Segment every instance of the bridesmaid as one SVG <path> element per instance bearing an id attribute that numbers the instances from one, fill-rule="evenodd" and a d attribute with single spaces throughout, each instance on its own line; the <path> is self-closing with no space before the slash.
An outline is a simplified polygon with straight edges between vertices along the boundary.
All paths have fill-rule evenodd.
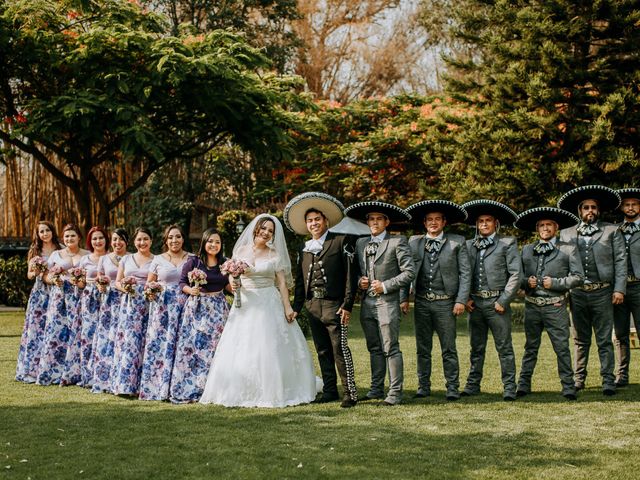
<path id="1" fill-rule="evenodd" d="M 116 332 L 118 315 L 122 294 L 115 286 L 119 265 L 122 258 L 127 252 L 127 247 L 129 243 L 129 236 L 125 229 L 116 228 L 111 235 L 111 245 L 113 252 L 100 258 L 98 265 L 99 276 L 109 280 L 109 286 L 97 284 L 101 295 L 101 300 L 97 326 L 92 349 L 92 364 L 93 368 L 92 387 L 92 393 L 111 392 L 111 373 L 114 351 L 114 340 Z"/>
<path id="2" fill-rule="evenodd" d="M 35 277 L 35 283 L 30 294 L 25 315 L 25 320 L 18 357 L 15 380 L 27 383 L 35 383 L 46 322 L 46 316 L 49 294 L 49 286 L 43 282 L 44 271 L 38 269 L 38 267 L 32 262 L 39 257 L 45 263 L 54 251 L 61 248 L 54 225 L 47 221 L 40 221 L 34 231 L 32 243 L 28 253 L 28 260 L 29 264 L 27 276 L 32 281 Z M 46 263 L 41 266 L 46 268 Z"/>
<path id="3" fill-rule="evenodd" d="M 152 235 L 148 229 L 141 227 L 135 231 L 133 238 L 137 253 L 125 255 L 120 262 L 115 286 L 123 293 L 121 300 L 116 330 L 114 338 L 114 357 L 111 371 L 112 383 L 112 394 L 138 396 L 145 338 L 148 319 L 148 304 L 143 296 L 144 285 L 147 279 L 150 267 L 154 257 L 150 250 L 152 242 Z"/>
<path id="4" fill-rule="evenodd" d="M 75 337 L 72 327 L 77 324 L 76 320 L 79 312 L 79 300 L 80 292 L 77 286 L 73 284 L 68 271 L 78 265 L 81 258 L 89 252 L 80 248 L 81 234 L 79 228 L 73 224 L 68 224 L 63 228 L 62 235 L 65 248 L 53 252 L 49 258 L 49 270 L 43 277 L 45 283 L 51 286 L 46 318 L 46 325 L 36 383 L 41 385 L 60 384 L 65 366 L 65 361 L 70 339 Z"/>
<path id="5" fill-rule="evenodd" d="M 79 385 L 89 388 L 92 386 L 93 366 L 92 349 L 97 326 L 101 301 L 101 295 L 96 282 L 99 272 L 100 259 L 107 254 L 109 247 L 109 238 L 105 229 L 95 225 L 90 230 L 87 236 L 86 246 L 92 252 L 81 259 L 80 266 L 86 270 L 86 283 L 80 301 L 81 334 L 79 339 L 80 367 L 80 380 Z"/>
<path id="6" fill-rule="evenodd" d="M 178 330 L 183 307 L 187 297 L 182 293 L 179 285 L 182 269 L 189 256 L 187 252 L 183 250 L 184 242 L 184 236 L 179 226 L 171 225 L 165 229 L 163 237 L 163 254 L 156 256 L 151 264 L 147 285 L 151 282 L 160 282 L 163 291 L 157 295 L 150 305 L 149 323 L 147 331 L 141 382 L 140 389 L 140 400 L 167 400 L 169 396 L 169 389 L 175 353 Z"/>
<path id="7" fill-rule="evenodd" d="M 224 261 L 222 254 L 222 242 L 220 234 L 214 229 L 208 229 L 203 234 L 197 257 L 190 256 L 183 268 L 180 283 L 181 290 L 190 296 L 185 305 L 177 345 L 170 390 L 170 400 L 175 403 L 186 403 L 198 401 L 203 391 L 212 359 L 229 312 L 229 307 L 223 291 L 228 285 L 228 277 L 220 273 L 220 266 Z M 188 273 L 197 268 L 206 274 L 206 284 L 199 286 L 189 284 Z"/>

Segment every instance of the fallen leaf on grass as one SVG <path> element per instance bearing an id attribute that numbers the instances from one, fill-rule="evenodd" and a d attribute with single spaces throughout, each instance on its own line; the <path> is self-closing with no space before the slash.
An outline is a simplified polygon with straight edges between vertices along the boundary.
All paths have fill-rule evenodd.
<path id="1" fill-rule="evenodd" d="M 302 468 L 303 466 L 302 462 L 301 464 L 300 462 L 297 466 L 297 468 Z"/>
<path id="2" fill-rule="evenodd" d="M 29 461 L 26 459 L 22 459 L 21 458 L 20 463 L 26 463 Z"/>

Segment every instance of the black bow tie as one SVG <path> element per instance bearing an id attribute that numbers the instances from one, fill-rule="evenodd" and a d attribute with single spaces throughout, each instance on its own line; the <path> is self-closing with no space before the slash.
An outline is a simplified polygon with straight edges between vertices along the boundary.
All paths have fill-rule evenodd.
<path id="1" fill-rule="evenodd" d="M 440 251 L 441 245 L 440 241 L 437 239 L 427 239 L 425 245 L 425 250 L 429 253 L 437 253 Z"/>
<path id="2" fill-rule="evenodd" d="M 582 223 L 577 229 L 577 231 L 580 235 L 585 236 L 591 236 L 599 230 L 598 226 L 596 224 L 592 224 Z"/>
<path id="3" fill-rule="evenodd" d="M 632 235 L 637 232 L 640 231 L 640 226 L 634 222 L 624 222 L 620 227 L 620 231 L 624 234 L 628 235 Z"/>
<path id="4" fill-rule="evenodd" d="M 493 238 L 489 237 L 476 237 L 473 241 L 473 246 L 477 249 L 479 250 L 483 250 L 494 244 L 494 242 Z"/>
<path id="5" fill-rule="evenodd" d="M 379 246 L 379 242 L 376 242 L 370 241 L 365 248 L 365 253 L 367 256 L 371 256 L 375 255 Z"/>
<path id="6" fill-rule="evenodd" d="M 533 249 L 535 254 L 538 255 L 547 255 L 553 251 L 555 247 L 552 243 L 548 242 L 539 242 L 539 243 L 535 245 Z"/>

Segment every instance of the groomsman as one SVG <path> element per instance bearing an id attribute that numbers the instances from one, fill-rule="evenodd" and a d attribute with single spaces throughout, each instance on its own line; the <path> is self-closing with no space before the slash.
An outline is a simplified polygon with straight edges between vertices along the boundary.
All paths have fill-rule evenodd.
<path id="1" fill-rule="evenodd" d="M 528 210 L 519 215 L 515 223 L 516 227 L 523 230 L 538 233 L 539 241 L 523 246 L 522 255 L 523 274 L 521 286 L 525 291 L 525 317 L 524 321 L 526 341 L 518 385 L 517 396 L 521 397 L 531 393 L 531 380 L 535 368 L 543 330 L 546 330 L 557 357 L 558 372 L 562 388 L 562 395 L 569 400 L 577 400 L 569 345 L 569 317 L 567 307 L 567 298 L 569 290 L 583 284 L 582 264 L 575 245 L 559 242 L 556 237 L 559 228 L 568 228 L 577 224 L 579 220 L 576 216 L 566 211 L 551 207 L 541 207 Z"/>
<path id="2" fill-rule="evenodd" d="M 409 221 L 411 217 L 406 211 L 396 206 L 376 201 L 368 201 L 353 205 L 345 210 L 345 214 L 352 218 L 365 221 L 370 228 L 371 236 L 358 239 L 356 246 L 356 252 L 359 277 L 358 286 L 363 292 L 360 318 L 371 360 L 371 387 L 366 399 L 384 399 L 383 405 L 396 405 L 402 402 L 403 372 L 403 360 L 399 344 L 400 304 L 407 299 L 402 296 L 414 277 L 414 268 L 412 255 L 405 236 L 390 235 L 387 229 L 390 224 Z M 388 394 L 384 398 L 384 382 L 388 365 L 390 384 Z"/>
<path id="3" fill-rule="evenodd" d="M 413 257 L 416 275 L 413 288 L 415 295 L 415 330 L 417 353 L 418 388 L 415 398 L 421 398 L 429 396 L 431 392 L 431 376 L 433 333 L 437 333 L 441 348 L 444 373 L 446 384 L 446 399 L 452 401 L 459 400 L 459 363 L 456 345 L 456 317 L 463 313 L 469 296 L 471 277 L 471 271 L 465 238 L 461 236 L 444 232 L 445 225 L 463 222 L 467 219 L 467 212 L 457 204 L 444 200 L 426 200 L 408 207 L 407 211 L 416 223 L 424 226 L 426 233 L 412 237 L 409 242 Z M 402 313 L 408 313 L 409 301 L 401 303 Z M 403 297 L 409 297 L 406 291 Z"/>
<path id="4" fill-rule="evenodd" d="M 483 371 L 488 333 L 491 329 L 500 362 L 504 389 L 502 398 L 506 401 L 516 400 L 516 376 L 515 357 L 512 344 L 510 304 L 516 294 L 521 282 L 521 262 L 516 239 L 512 237 L 504 237 L 498 234 L 499 226 L 513 223 L 516 218 L 515 212 L 505 205 L 495 201 L 482 199 L 468 202 L 461 206 L 468 212 L 467 223 L 476 226 L 477 233 L 474 239 L 467 241 L 472 271 L 471 297 L 467 303 L 469 313 L 469 332 L 471 347 L 470 361 L 471 367 L 462 396 L 479 395 Z"/>
<path id="5" fill-rule="evenodd" d="M 620 224 L 619 228 L 624 237 L 625 241 L 627 260 L 627 290 L 623 303 L 614 305 L 615 346 L 617 351 L 619 364 L 616 373 L 616 387 L 623 387 L 627 385 L 629 380 L 630 348 L 630 318 L 632 313 L 637 333 L 640 333 L 640 241 L 640 198 L 640 188 L 626 188 L 617 191 L 622 200 L 620 209 L 624 215 L 624 221 Z"/>
<path id="6" fill-rule="evenodd" d="M 284 221 L 289 229 L 301 235 L 311 234 L 311 239 L 306 242 L 299 252 L 296 268 L 295 289 L 293 309 L 297 316 L 304 306 L 307 312 L 324 384 L 322 396 L 316 401 L 323 403 L 339 400 L 337 384 L 336 367 L 341 380 L 343 391 L 341 407 L 348 408 L 356 405 L 357 399 L 353 362 L 347 339 L 347 332 L 356 289 L 355 277 L 352 265 L 353 253 L 353 244 L 349 237 L 332 233 L 328 230 L 330 226 L 335 226 L 343 217 L 344 206 L 332 196 L 317 192 L 308 192 L 291 199 L 284 211 Z"/>
<path id="7" fill-rule="evenodd" d="M 612 341 L 613 319 L 613 306 L 623 303 L 626 289 L 627 267 L 624 237 L 617 226 L 599 220 L 600 213 L 616 209 L 620 203 L 620 197 L 613 189 L 600 185 L 591 185 L 576 188 L 563 195 L 558 202 L 558 207 L 569 212 L 578 212 L 580 225 L 562 230 L 560 237 L 561 241 L 571 243 L 577 247 L 580 256 L 585 278 L 583 286 L 573 289 L 570 294 L 571 302 L 571 316 L 575 347 L 575 386 L 577 391 L 584 388 L 587 375 L 587 367 L 592 331 L 594 331 L 600 360 L 603 394 L 607 396 L 615 395 L 616 391 L 614 372 L 615 361 Z"/>

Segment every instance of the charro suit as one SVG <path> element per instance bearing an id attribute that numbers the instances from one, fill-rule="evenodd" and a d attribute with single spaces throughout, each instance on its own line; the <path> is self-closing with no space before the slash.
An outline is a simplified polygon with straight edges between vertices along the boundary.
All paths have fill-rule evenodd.
<path id="1" fill-rule="evenodd" d="M 564 242 L 572 243 L 579 251 L 585 277 L 585 289 L 591 283 L 598 285 L 610 285 L 590 292 L 577 288 L 571 291 L 571 315 L 575 347 L 575 379 L 577 384 L 584 384 L 587 376 L 587 366 L 592 333 L 592 329 L 595 333 L 601 365 L 602 386 L 604 390 L 615 390 L 614 365 L 614 355 L 612 342 L 613 316 L 612 293 L 619 292 L 624 294 L 626 290 L 627 268 L 624 238 L 616 226 L 605 222 L 597 222 L 598 231 L 590 236 L 578 235 L 577 226 L 562 230 L 559 238 Z"/>
<path id="2" fill-rule="evenodd" d="M 512 237 L 505 237 L 495 234 L 492 245 L 486 248 L 484 255 L 474 245 L 473 239 L 466 242 L 472 268 L 472 281 L 471 298 L 475 304 L 475 308 L 469 315 L 469 331 L 471 347 L 470 370 L 464 390 L 466 394 L 475 394 L 480 392 L 488 333 L 491 329 L 500 361 L 505 398 L 516 398 L 515 357 L 512 344 L 511 331 L 511 312 L 510 305 L 521 283 L 522 267 L 516 239 Z M 506 311 L 501 314 L 496 312 L 494 306 L 497 301 Z M 482 292 L 489 296 L 485 298 L 480 297 Z"/>
<path id="3" fill-rule="evenodd" d="M 399 345 L 400 302 L 406 299 L 405 290 L 414 278 L 414 268 L 413 259 L 406 238 L 402 236 L 391 235 L 387 232 L 378 246 L 373 261 L 373 276 L 370 271 L 365 250 L 372 237 L 360 238 L 355 245 L 359 271 L 358 277 L 364 276 L 383 282 L 386 293 L 374 296 L 363 293 L 360 317 L 371 361 L 371 385 L 370 396 L 381 397 L 384 391 L 384 382 L 388 363 L 390 386 L 386 401 L 392 404 L 401 403 L 403 379 L 403 360 Z"/>
<path id="4" fill-rule="evenodd" d="M 357 280 L 353 266 L 353 244 L 351 238 L 329 232 L 323 244 L 322 251 L 316 255 L 300 250 L 296 267 L 295 293 L 293 305 L 293 311 L 300 312 L 305 306 L 309 316 L 310 324 L 324 383 L 324 395 L 337 396 L 337 386 L 336 367 L 340 376 L 345 395 L 349 395 L 353 400 L 357 399 L 351 354 L 346 341 L 346 328 L 341 326 L 340 317 L 336 314 L 341 307 L 350 312 L 353 306 Z M 313 267 L 322 276 L 322 295 L 314 296 L 311 277 Z"/>
<path id="5" fill-rule="evenodd" d="M 537 254 L 533 248 L 539 243 L 525 245 L 522 251 L 523 276 L 521 286 L 526 292 L 525 311 L 525 325 L 526 343 L 518 385 L 518 392 L 531 393 L 531 379 L 535 368 L 543 330 L 546 330 L 557 357 L 557 364 L 563 395 L 575 395 L 575 389 L 569 344 L 569 319 L 566 296 L 570 290 L 583 284 L 583 271 L 578 251 L 574 245 L 557 241 L 553 250 L 546 254 Z M 544 277 L 551 277 L 551 288 L 545 289 L 541 283 Z M 531 276 L 537 277 L 538 285 L 534 288 L 530 287 L 528 281 Z M 552 303 L 543 305 L 549 299 Z M 537 299 L 541 304 L 534 304 Z"/>
<path id="6" fill-rule="evenodd" d="M 433 331 L 437 332 L 441 347 L 444 373 L 448 397 L 458 397 L 459 381 L 459 364 L 456 343 L 456 320 L 453 314 L 453 307 L 455 303 L 465 304 L 469 296 L 471 280 L 471 268 L 465 240 L 463 236 L 444 233 L 438 251 L 425 252 L 426 235 L 413 236 L 409 242 L 413 257 L 416 274 L 414 282 L 415 302 L 415 329 L 417 353 L 418 394 L 430 395 L 431 386 L 431 358 L 433 338 Z"/>

